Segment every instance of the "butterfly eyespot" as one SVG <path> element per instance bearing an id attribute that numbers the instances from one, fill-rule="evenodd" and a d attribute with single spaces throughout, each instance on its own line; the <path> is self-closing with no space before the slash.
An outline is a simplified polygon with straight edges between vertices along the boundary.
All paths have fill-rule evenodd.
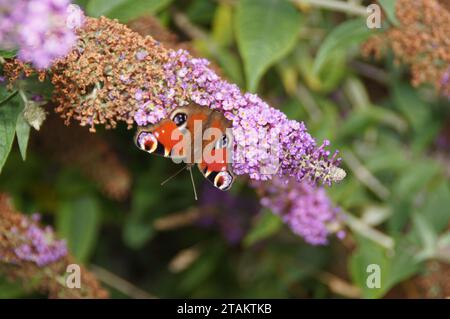
<path id="1" fill-rule="evenodd" d="M 233 182 L 233 177 L 230 173 L 226 171 L 222 171 L 215 176 L 214 181 L 214 186 L 219 189 L 224 191 L 229 189 L 231 186 Z"/>
<path id="2" fill-rule="evenodd" d="M 158 145 L 158 141 L 154 134 L 147 132 L 142 132 L 138 137 L 137 141 L 138 147 L 147 152 L 152 153 L 155 151 Z"/>
<path id="3" fill-rule="evenodd" d="M 177 113 L 171 118 L 178 127 L 185 125 L 187 121 L 187 115 L 188 114 L 184 113 L 179 112 L 181 113 Z"/>
<path id="4" fill-rule="evenodd" d="M 215 147 L 215 148 L 219 149 L 226 148 L 229 146 L 229 139 L 227 135 L 225 134 L 223 134 L 221 138 L 217 140 Z"/>

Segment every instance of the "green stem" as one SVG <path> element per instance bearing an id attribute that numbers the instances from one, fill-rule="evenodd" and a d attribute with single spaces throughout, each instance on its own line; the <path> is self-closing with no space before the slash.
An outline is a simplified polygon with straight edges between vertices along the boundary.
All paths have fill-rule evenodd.
<path id="1" fill-rule="evenodd" d="M 390 196 L 390 192 L 388 188 L 383 185 L 361 162 L 353 152 L 347 149 L 344 153 L 343 158 L 349 168 L 361 182 L 365 185 L 371 190 L 381 199 L 386 200 Z"/>
<path id="2" fill-rule="evenodd" d="M 310 6 L 342 12 L 349 14 L 364 16 L 364 18 L 367 14 L 366 7 L 352 3 L 347 2 L 343 1 L 331 0 L 291 0 L 294 4 L 299 5 L 312 5 Z"/>
<path id="3" fill-rule="evenodd" d="M 24 103 L 24 105 L 26 105 L 28 101 L 28 99 L 24 91 L 20 89 L 18 91 L 21 98 Z"/>
<path id="4" fill-rule="evenodd" d="M 312 121 L 317 122 L 322 118 L 322 112 L 320 108 L 317 104 L 312 95 L 306 87 L 301 84 L 298 84 L 295 94 L 299 101 L 301 102 Z"/>
<path id="5" fill-rule="evenodd" d="M 347 212 L 343 211 L 341 212 L 344 216 L 343 220 L 354 232 L 377 243 L 383 247 L 390 250 L 394 248 L 395 243 L 394 239 L 387 235 L 370 226 L 358 218 Z"/>
<path id="6" fill-rule="evenodd" d="M 153 299 L 158 298 L 143 290 L 111 272 L 101 267 L 94 265 L 90 265 L 91 270 L 98 279 L 103 282 L 107 285 L 117 290 L 126 295 L 135 299 Z"/>

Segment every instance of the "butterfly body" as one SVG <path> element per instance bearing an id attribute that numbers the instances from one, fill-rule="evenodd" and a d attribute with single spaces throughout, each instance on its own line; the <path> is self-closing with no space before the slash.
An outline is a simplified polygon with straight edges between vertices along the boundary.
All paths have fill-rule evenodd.
<path id="1" fill-rule="evenodd" d="M 138 128 L 135 138 L 135 142 L 138 147 L 146 152 L 170 158 L 177 162 L 182 161 L 191 166 L 196 164 L 202 174 L 217 188 L 221 190 L 228 190 L 235 179 L 230 167 L 231 147 L 231 136 L 230 132 L 231 124 L 221 113 L 195 104 L 191 104 L 187 106 L 175 108 L 168 117 L 155 124 Z"/>

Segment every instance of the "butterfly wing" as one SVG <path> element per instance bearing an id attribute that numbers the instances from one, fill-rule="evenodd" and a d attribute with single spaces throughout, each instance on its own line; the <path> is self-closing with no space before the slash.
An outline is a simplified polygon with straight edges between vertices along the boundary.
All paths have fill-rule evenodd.
<path id="1" fill-rule="evenodd" d="M 205 133 L 205 140 L 203 146 L 203 155 L 202 162 L 197 165 L 199 169 L 206 179 L 219 189 L 225 191 L 231 188 L 234 180 L 234 175 L 230 167 L 231 159 L 231 154 L 232 136 L 227 130 L 230 126 L 222 114 L 215 112 L 211 116 L 208 126 L 211 130 L 211 134 Z"/>
<path id="2" fill-rule="evenodd" d="M 171 152 L 175 145 L 181 141 L 182 135 L 174 121 L 170 119 L 164 119 L 157 124 L 144 127 L 139 127 L 135 136 L 135 145 L 142 150 L 152 154 L 167 157 L 172 157 Z"/>

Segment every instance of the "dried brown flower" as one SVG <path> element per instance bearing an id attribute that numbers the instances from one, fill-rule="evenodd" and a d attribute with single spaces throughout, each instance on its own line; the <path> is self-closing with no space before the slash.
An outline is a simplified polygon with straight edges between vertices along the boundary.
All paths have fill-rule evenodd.
<path id="1" fill-rule="evenodd" d="M 427 263 L 426 268 L 424 273 L 414 279 L 415 285 L 416 283 L 418 289 L 421 293 L 420 295 L 426 298 L 450 298 L 450 266 L 446 264 L 435 261 L 431 261 Z"/>
<path id="2" fill-rule="evenodd" d="M 84 27 L 78 30 L 78 40 L 76 48 L 64 59 L 60 61 L 51 69 L 52 75 L 52 82 L 55 87 L 53 98 L 57 105 L 56 109 L 69 124 L 71 117 L 79 121 L 82 126 L 90 126 L 91 131 L 95 131 L 95 125 L 102 124 L 107 128 L 114 128 L 118 121 L 125 121 L 130 128 L 133 123 L 133 116 L 138 104 L 134 96 L 139 90 L 144 89 L 149 93 L 162 78 L 162 64 L 167 60 L 167 52 L 159 43 L 150 37 L 143 37 L 116 21 L 102 17 L 98 19 L 87 18 Z"/>
<path id="3" fill-rule="evenodd" d="M 25 77 L 29 77 L 34 74 L 37 74 L 39 79 L 42 81 L 45 79 L 45 71 L 36 71 L 32 66 L 21 61 L 17 59 L 8 59 L 3 66 L 3 70 L 4 74 L 8 80 L 8 86 L 10 90 L 14 83 L 23 76 Z"/>
<path id="4" fill-rule="evenodd" d="M 418 86 L 425 83 L 432 83 L 441 94 L 450 97 L 450 14 L 448 1 L 426 0 L 415 1 L 405 0 L 398 0 L 396 4 L 396 13 L 400 26 L 391 28 L 383 35 L 376 36 L 368 41 L 363 48 L 363 54 L 367 55 L 374 54 L 378 57 L 382 55 L 383 51 L 386 47 L 392 48 L 397 60 L 410 66 L 412 77 L 411 81 L 414 86 Z"/>
<path id="5" fill-rule="evenodd" d="M 57 259 L 44 265 L 38 265 L 36 262 L 22 258 L 18 255 L 17 250 L 24 237 L 30 236 L 27 232 L 31 224 L 39 232 L 44 232 L 49 233 L 48 229 L 46 230 L 37 222 L 13 209 L 11 203 L 9 196 L 5 194 L 0 194 L 0 273 L 11 280 L 21 282 L 24 288 L 30 291 L 37 291 L 48 294 L 49 298 L 107 298 L 109 294 L 100 285 L 95 276 L 80 265 L 81 287 L 72 289 L 66 286 L 67 266 L 76 262 L 72 256 L 68 255 L 63 255 Z"/>

